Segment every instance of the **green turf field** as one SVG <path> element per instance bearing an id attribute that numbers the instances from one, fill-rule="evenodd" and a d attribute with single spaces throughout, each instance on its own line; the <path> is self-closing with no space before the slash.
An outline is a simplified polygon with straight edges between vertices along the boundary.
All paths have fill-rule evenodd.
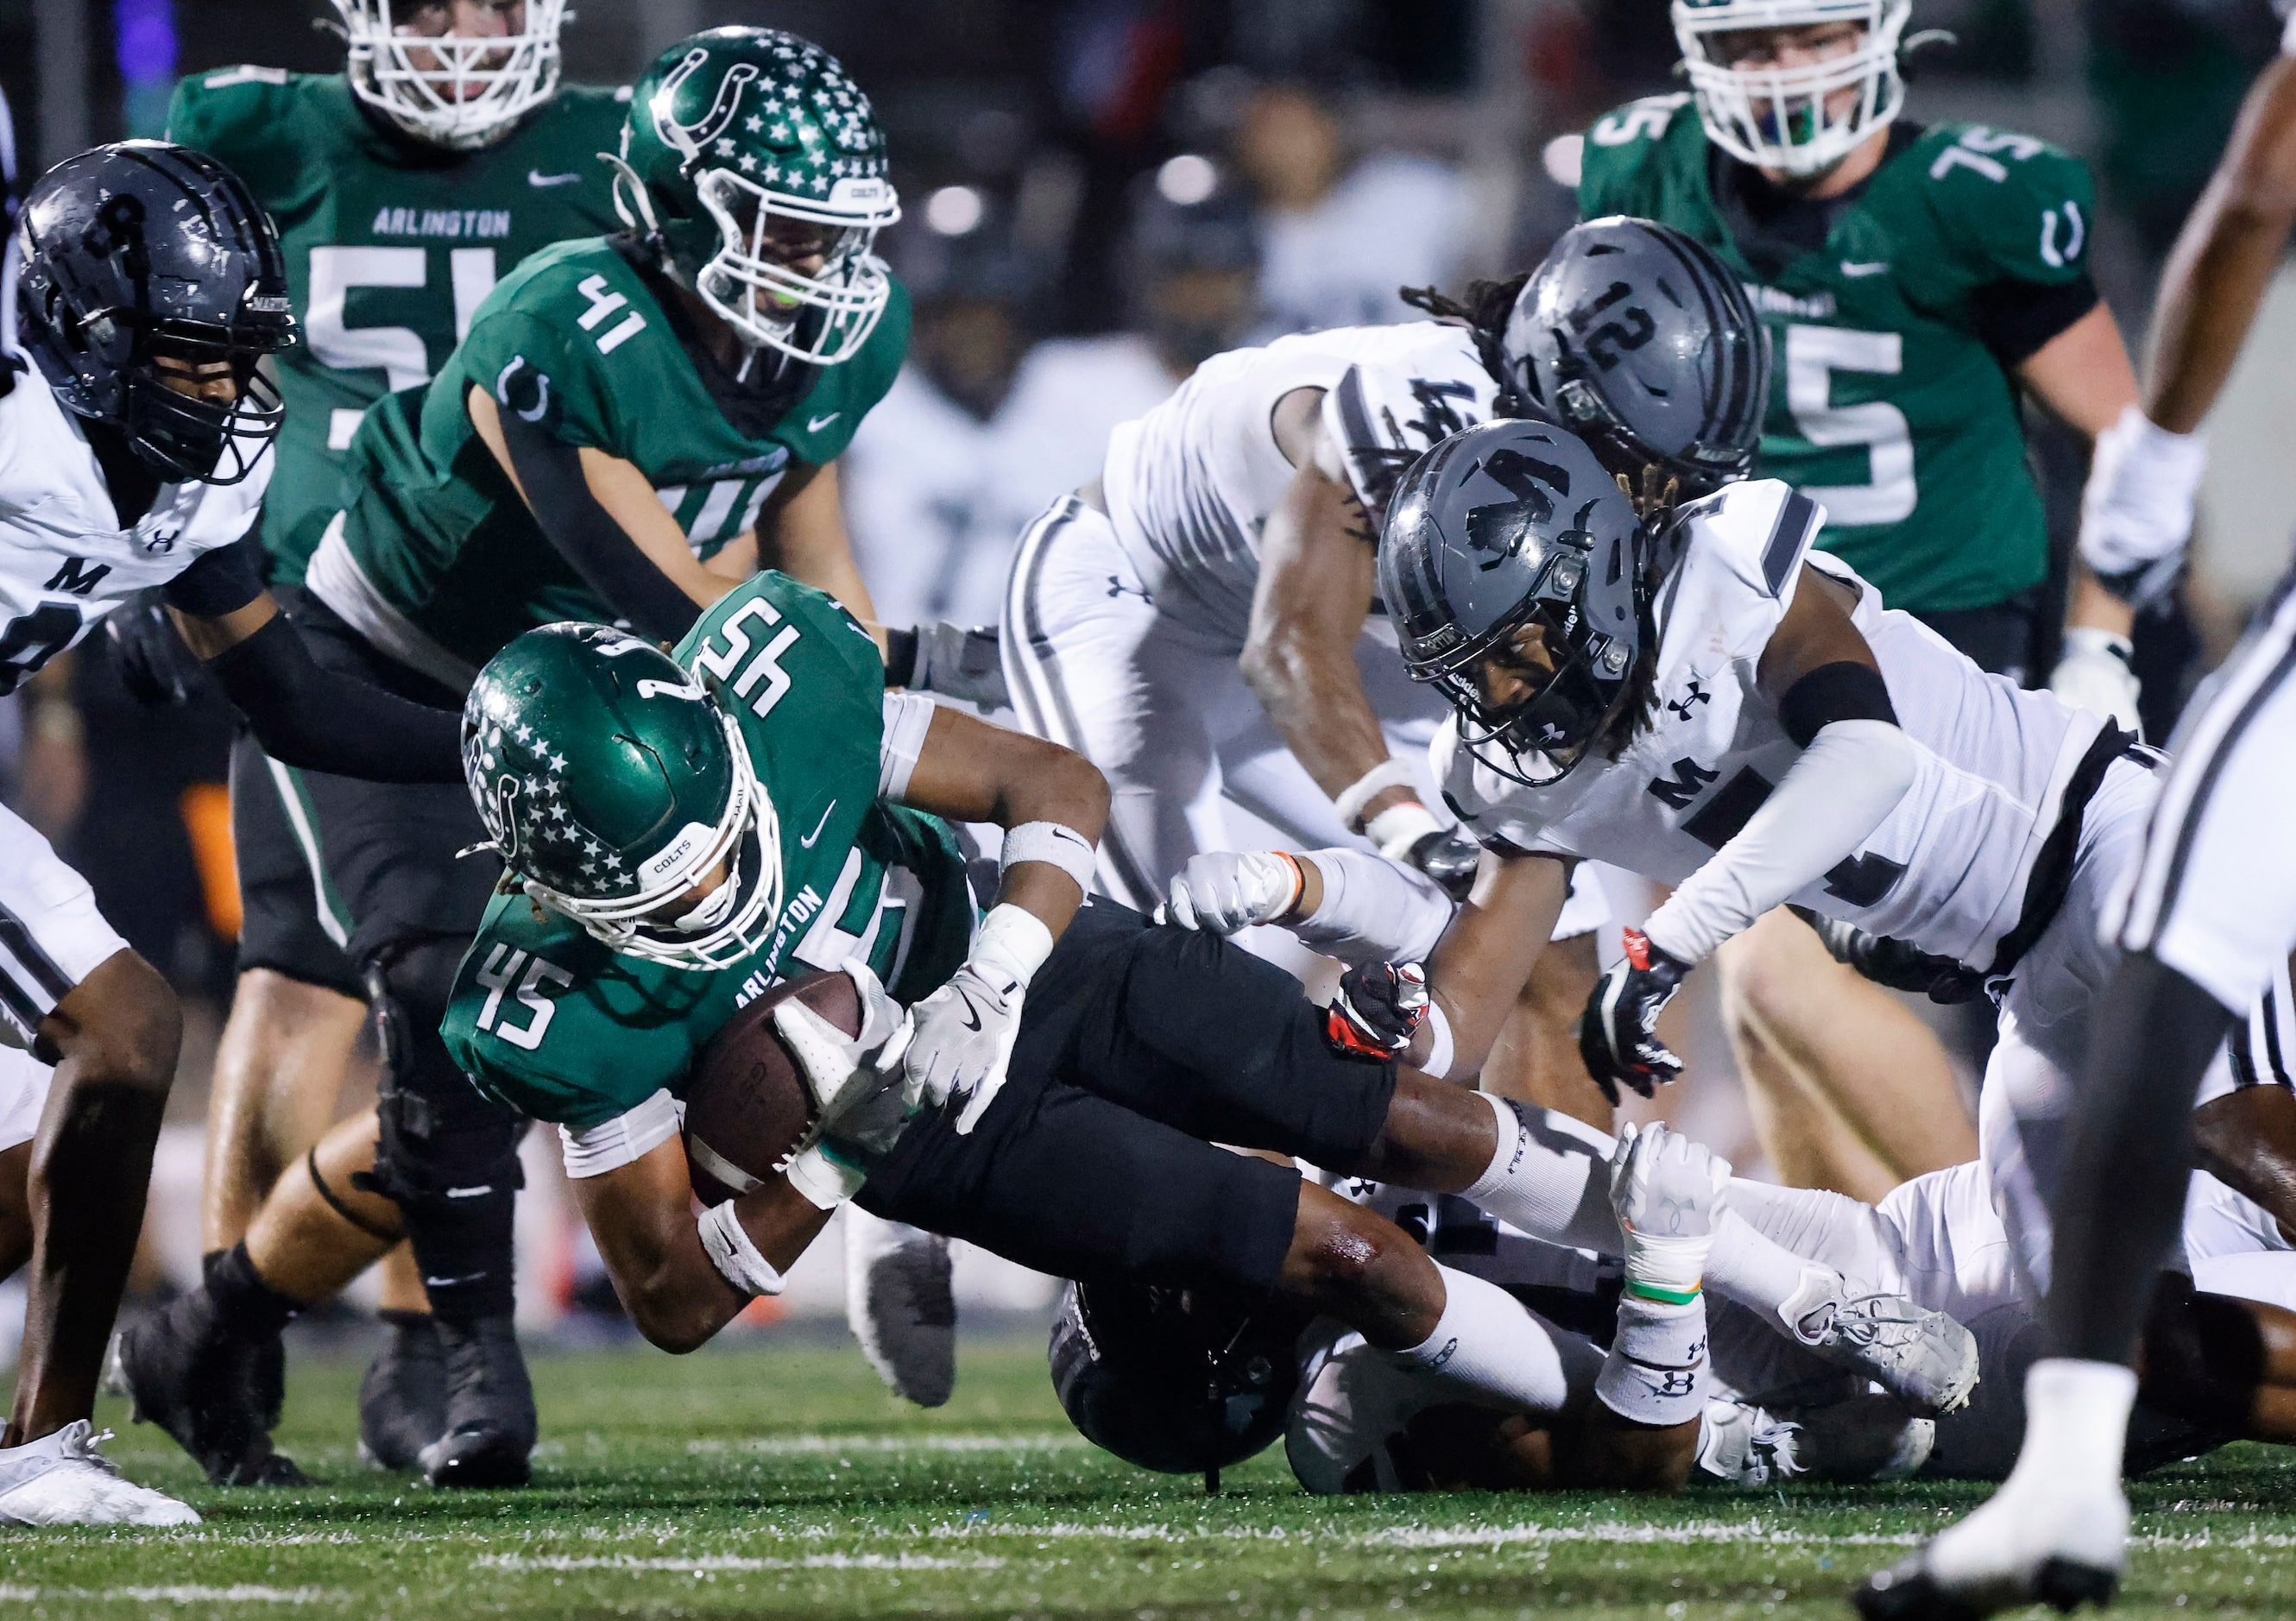
<path id="1" fill-rule="evenodd" d="M 644 1349 L 537 1359 L 545 1437 L 536 1488 L 521 1494 L 443 1495 L 365 1470 L 351 1453 L 356 1361 L 299 1367 L 281 1443 L 327 1486 L 296 1494 L 194 1489 L 187 1461 L 108 1399 L 98 1416 L 122 1432 L 108 1449 L 139 1478 L 184 1492 L 207 1525 L 170 1533 L 0 1532 L 0 1609 L 24 1616 L 351 1615 L 358 1617 L 606 1616 L 1266 1617 L 1428 1616 L 1846 1617 L 1845 1585 L 1980 1494 L 1963 1489 L 1795 1490 L 1756 1495 L 1697 1492 L 1667 1502 L 1586 1496 L 1311 1500 L 1296 1493 L 1275 1452 L 1230 1475 L 1227 1495 L 1207 1502 L 1194 1482 L 1147 1476 L 1085 1447 L 1052 1401 L 1037 1342 L 968 1343 L 955 1401 L 929 1415 L 897 1404 L 849 1349 L 775 1347 L 672 1358 Z M 2296 1476 L 2269 1449 L 2244 1448 L 2137 1487 L 2139 1551 L 2124 1616 L 2296 1614 Z"/>

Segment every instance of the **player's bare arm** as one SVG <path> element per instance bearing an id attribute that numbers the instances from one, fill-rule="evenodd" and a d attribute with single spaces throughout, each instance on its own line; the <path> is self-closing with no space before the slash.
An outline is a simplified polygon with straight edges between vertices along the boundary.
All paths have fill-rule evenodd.
<path id="1" fill-rule="evenodd" d="M 1263 533 L 1249 634 L 1239 664 L 1246 683 L 1293 754 L 1321 789 L 1336 800 L 1390 759 L 1388 743 L 1362 686 L 1353 651 L 1376 592 L 1376 531 L 1341 466 L 1341 452 L 1321 420 L 1324 389 L 1300 388 L 1280 399 L 1273 417 L 1274 437 L 1296 471 Z M 1407 783 L 1383 787 L 1354 809 L 1357 825 L 1367 827 L 1383 814 L 1418 800 Z M 1412 839 L 1434 829 L 1423 810 Z"/>
<path id="2" fill-rule="evenodd" d="M 2137 398 L 2136 381 L 2125 343 L 2110 308 L 2102 301 L 2014 368 L 2018 382 L 2051 413 L 2094 444 Z M 2134 610 L 2099 584 L 2087 564 L 2077 559 L 2067 614 L 2067 626 L 2093 628 L 2126 639 L 2134 625 Z"/>
<path id="3" fill-rule="evenodd" d="M 2153 424 L 2173 434 L 2197 430 L 2222 388 L 2296 224 L 2296 57 L 2282 54 L 2263 70 L 2246 97 L 2226 154 L 2171 252 L 2161 282 L 2149 341 L 2144 407 Z"/>
<path id="4" fill-rule="evenodd" d="M 1433 1016 L 1416 1038 L 1408 1060 L 1423 1067 L 1435 1064 L 1450 1079 L 1477 1075 L 1546 947 L 1568 896 L 1571 863 L 1546 855 L 1504 856 L 1483 852 L 1472 891 L 1460 908 L 1427 965 L 1430 995 L 1447 1027 L 1452 1057 L 1442 1065 L 1433 1049 L 1439 1035 Z"/>
<path id="5" fill-rule="evenodd" d="M 776 569 L 833 597 L 871 633 L 883 652 L 887 636 L 851 552 L 844 524 L 836 463 L 820 466 L 802 465 L 793 468 L 760 519 L 755 541 L 759 566 Z"/>
<path id="6" fill-rule="evenodd" d="M 675 1137 L 627 1166 L 569 1183 L 616 1289 L 635 1324 L 652 1345 L 681 1355 L 701 1347 L 751 1303 L 712 1263 L 692 1213 L 693 1196 L 684 1145 Z M 832 1211 L 818 1208 L 776 1175 L 731 1202 L 734 1219 L 759 1254 L 777 1271 L 785 1273 L 826 1224 Z"/>

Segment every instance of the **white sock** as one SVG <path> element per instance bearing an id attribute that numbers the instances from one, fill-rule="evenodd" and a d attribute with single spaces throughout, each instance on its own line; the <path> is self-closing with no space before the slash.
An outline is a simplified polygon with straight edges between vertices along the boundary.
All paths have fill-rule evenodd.
<path id="1" fill-rule="evenodd" d="M 1494 1158 L 1482 1175 L 1460 1195 L 1497 1218 L 1543 1240 L 1616 1257 L 1624 1254 L 1624 1240 L 1611 1202 L 1609 1159 L 1616 1145 L 1609 1135 L 1562 1114 L 1477 1093 L 1493 1111 L 1497 1139 Z"/>
<path id="2" fill-rule="evenodd" d="M 1595 1386 L 1596 1395 L 1611 1410 L 1636 1423 L 1672 1427 L 1702 1416 L 1707 1395 L 1708 1332 L 1702 1295 L 1679 1306 L 1627 1296 L 1620 1298 L 1617 1332 Z"/>
<path id="3" fill-rule="evenodd" d="M 1833 1269 L 1809 1261 L 1766 1237 L 1734 1210 L 1726 1208 L 1717 1225 L 1714 1241 L 1704 1265 L 1706 1283 L 1725 1298 L 1757 1310 L 1774 1319 L 1781 1307 L 1801 1288 L 1806 1273 L 1814 1269 L 1838 1280 Z"/>
<path id="4" fill-rule="evenodd" d="M 2032 1364 L 2025 1379 L 2026 1428 L 2018 1459 L 2005 1491 L 2020 1486 L 2054 1494 L 2070 1488 L 2086 1494 L 2120 1487 L 2128 1425 L 2137 1386 L 2136 1374 L 2120 1364 L 2069 1358 L 2046 1358 Z"/>
<path id="5" fill-rule="evenodd" d="M 1397 1366 L 1439 1377 L 1457 1387 L 1461 1398 L 1505 1411 L 1543 1415 L 1558 1413 L 1568 1402 L 1574 1384 L 1581 1391 L 1592 1384 L 1604 1355 L 1583 1337 L 1564 1332 L 1527 1309 L 1498 1286 L 1438 1264 L 1446 1290 L 1446 1304 L 1434 1332 L 1419 1346 L 1386 1354 Z"/>
<path id="6" fill-rule="evenodd" d="M 1616 1144 L 1611 1136 L 1562 1114 L 1478 1093 L 1493 1111 L 1498 1141 L 1494 1158 L 1481 1176 L 1461 1194 L 1500 1220 L 1549 1241 L 1620 1257 L 1626 1242 L 1611 1202 L 1609 1160 Z M 1772 1317 L 1799 1290 L 1810 1263 L 1764 1236 L 1740 1216 L 1726 1208 L 1705 1263 L 1705 1282 L 1719 1294 Z"/>

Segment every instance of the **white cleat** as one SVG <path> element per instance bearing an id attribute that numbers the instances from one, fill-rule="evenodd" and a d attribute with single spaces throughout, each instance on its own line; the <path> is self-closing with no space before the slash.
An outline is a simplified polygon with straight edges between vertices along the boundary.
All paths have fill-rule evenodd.
<path id="1" fill-rule="evenodd" d="M 1853 1597 L 1865 1621 L 1968 1621 L 2038 1601 L 2067 1612 L 2082 1603 L 2110 1604 L 2125 1568 L 2129 1509 L 2118 1481 L 2087 1493 L 2066 1491 L 2062 1483 L 2013 1477 L 1992 1499 L 1904 1561 L 1871 1576 Z"/>
<path id="2" fill-rule="evenodd" d="M 189 1506 L 163 1494 L 129 1483 L 95 1447 L 111 1433 L 94 1434 L 88 1420 L 77 1420 L 47 1437 L 15 1448 L 0 1449 L 0 1523 L 38 1527 L 69 1525 L 125 1525 L 162 1527 L 200 1524 L 201 1517 Z"/>
<path id="3" fill-rule="evenodd" d="M 1956 1411 L 1967 1404 L 1980 1377 L 1980 1352 L 1975 1337 L 1948 1314 L 1923 1309 L 1906 1297 L 1886 1294 L 1851 1297 L 1840 1274 L 1824 1266 L 1806 1268 L 1800 1286 L 1778 1309 L 1778 1315 L 1794 1339 L 1827 1363 L 1874 1380 L 1923 1418 Z"/>
<path id="4" fill-rule="evenodd" d="M 1426 1489 L 1428 1481 L 1413 1456 L 1405 1431 L 1412 1416 L 1450 1397 L 1439 1382 L 1397 1365 L 1394 1360 L 1366 1344 L 1359 1333 L 1341 1330 L 1328 1350 L 1310 1356 L 1286 1427 L 1285 1451 L 1295 1477 L 1305 1490 L 1318 1495 Z"/>
<path id="5" fill-rule="evenodd" d="M 930 1409 L 949 1400 L 955 1379 L 955 1313 L 949 1240 L 914 1227 L 877 1218 L 849 1202 L 844 1206 L 849 1323 L 866 1359 L 890 1389 L 911 1403 Z"/>
<path id="6" fill-rule="evenodd" d="M 1702 1414 L 1695 1456 L 1695 1470 L 1705 1478 L 1742 1487 L 1757 1488 L 1805 1472 L 1799 1457 L 1800 1425 L 1783 1420 L 1751 1404 L 1710 1399 Z"/>
<path id="7" fill-rule="evenodd" d="M 1934 1420 L 1911 1414 L 1898 1398 L 1876 1392 L 1858 1395 L 1846 1400 L 1810 1408 L 1788 1410 L 1788 1415 L 1800 1429 L 1800 1459 L 1815 1479 L 1838 1483 L 1870 1483 L 1910 1478 L 1928 1461 L 1936 1442 L 1937 1424 Z"/>

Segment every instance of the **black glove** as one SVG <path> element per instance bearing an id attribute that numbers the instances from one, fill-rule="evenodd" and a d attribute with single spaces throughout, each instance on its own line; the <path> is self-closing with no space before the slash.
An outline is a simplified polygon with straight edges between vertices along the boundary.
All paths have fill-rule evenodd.
<path id="1" fill-rule="evenodd" d="M 1624 930 L 1626 955 L 1603 976 L 1592 993 L 1578 1025 L 1579 1051 L 1589 1073 L 1612 1105 L 1619 1104 L 1621 1082 L 1646 1099 L 1653 1094 L 1656 1086 L 1680 1077 L 1682 1061 L 1657 1039 L 1654 1027 L 1659 1015 L 1691 970 L 1652 944 L 1638 928 Z"/>
<path id="2" fill-rule="evenodd" d="M 1480 846 L 1456 827 L 1426 833 L 1412 845 L 1405 859 L 1433 880 L 1455 900 L 1464 900 L 1472 888 L 1479 866 Z"/>
<path id="3" fill-rule="evenodd" d="M 1816 931 L 1830 955 L 1873 982 L 1892 989 L 1927 995 L 1933 1002 L 1952 1006 L 1971 1000 L 1982 989 L 1983 976 L 1952 958 L 1925 953 L 1900 939 L 1872 933 L 1799 906 L 1790 908 Z"/>
<path id="4" fill-rule="evenodd" d="M 1405 1052 L 1427 1014 L 1430 996 L 1423 970 L 1418 962 L 1378 962 L 1351 969 L 1342 977 L 1326 1015 L 1325 1041 L 1336 1053 L 1384 1061 Z"/>
<path id="5" fill-rule="evenodd" d="M 114 667 L 129 695 L 145 708 L 177 707 L 186 703 L 193 683 L 201 678 L 201 667 L 167 613 L 165 588 L 157 586 L 140 590 L 118 605 L 105 618 L 107 643 Z"/>

